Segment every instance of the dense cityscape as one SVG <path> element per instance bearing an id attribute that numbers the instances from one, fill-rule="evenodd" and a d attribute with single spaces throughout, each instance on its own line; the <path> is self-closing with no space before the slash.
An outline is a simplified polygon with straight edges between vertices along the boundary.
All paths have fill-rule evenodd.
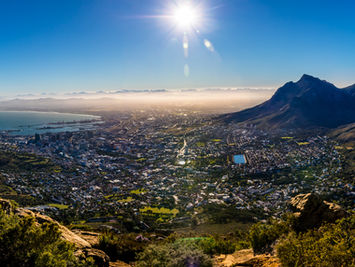
<path id="1" fill-rule="evenodd" d="M 137 229 L 197 225 L 209 222 L 220 222 L 215 210 L 224 209 L 241 221 L 251 221 L 273 216 L 277 218 L 285 208 L 287 201 L 297 194 L 311 192 L 337 199 L 341 202 L 343 198 L 353 199 L 355 193 L 352 184 L 342 178 L 342 152 L 353 148 L 341 146 L 320 132 L 300 133 L 289 131 L 265 131 L 250 125 L 241 126 L 233 123 L 224 126 L 213 116 L 181 109 L 162 112 L 158 110 L 127 112 L 108 118 L 96 129 L 73 132 L 51 133 L 32 136 L 17 136 L 4 133 L 1 137 L 1 175 L 3 183 L 7 188 L 2 188 L 2 194 L 28 205 L 32 209 L 50 214 L 73 223 L 109 222 L 121 231 L 133 225 Z M 22 168 L 12 167 L 5 159 L 11 155 L 19 160 Z M 130 226 L 125 225 L 129 217 Z"/>

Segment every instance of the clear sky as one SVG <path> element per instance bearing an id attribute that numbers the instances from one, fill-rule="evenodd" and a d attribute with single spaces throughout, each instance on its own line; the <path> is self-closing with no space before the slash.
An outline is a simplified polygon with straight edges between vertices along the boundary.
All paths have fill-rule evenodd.
<path id="1" fill-rule="evenodd" d="M 0 0 L 0 95 L 23 93 L 60 92 L 96 90 L 221 87 L 276 87 L 290 80 L 296 80 L 304 73 L 311 74 L 335 83 L 340 86 L 355 82 L 355 21 L 354 17 L 355 1 L 335 0 L 192 0 L 192 5 L 198 5 L 200 10 L 199 33 L 189 36 L 189 46 L 188 57 L 184 56 L 182 30 L 177 29 L 172 20 L 163 16 L 171 13 L 171 7 L 175 5 L 174 0 L 27 0 Z M 213 52 L 206 48 L 204 44 L 205 38 L 214 46 Z M 184 65 L 189 65 L 189 76 L 184 75 Z"/>

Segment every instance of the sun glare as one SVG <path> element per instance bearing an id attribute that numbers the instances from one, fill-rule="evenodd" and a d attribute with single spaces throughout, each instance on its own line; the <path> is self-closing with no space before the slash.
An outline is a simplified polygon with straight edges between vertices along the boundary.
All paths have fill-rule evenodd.
<path id="1" fill-rule="evenodd" d="M 196 26 L 197 26 L 200 16 L 198 10 L 194 7 L 188 4 L 183 4 L 185 5 L 177 6 L 175 11 L 173 13 L 173 19 L 176 24 L 179 28 L 183 30 L 187 30 Z"/>
<path id="2" fill-rule="evenodd" d="M 189 56 L 189 51 L 191 46 L 190 43 L 194 41 L 202 41 L 203 46 L 213 53 L 216 51 L 213 45 L 210 41 L 203 37 L 203 33 L 211 24 L 211 20 L 209 12 L 210 8 L 207 8 L 205 4 L 202 0 L 176 0 L 171 2 L 168 8 L 168 14 L 164 15 L 164 18 L 168 18 L 173 27 L 172 26 L 173 31 L 172 32 L 178 36 L 182 35 L 181 36 L 182 45 L 184 56 L 186 61 L 184 67 L 184 75 L 187 79 L 190 75 Z"/>

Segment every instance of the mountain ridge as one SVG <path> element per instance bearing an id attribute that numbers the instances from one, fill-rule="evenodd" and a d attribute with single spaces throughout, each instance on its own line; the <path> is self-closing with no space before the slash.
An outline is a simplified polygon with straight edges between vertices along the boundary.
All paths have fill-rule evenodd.
<path id="1" fill-rule="evenodd" d="M 335 128 L 342 125 L 355 122 L 355 84 L 345 88 L 341 89 L 330 83 L 310 75 L 305 74 L 296 82 L 288 82 L 279 88 L 271 98 L 263 103 L 256 106 L 239 112 L 226 114 L 221 116 L 222 120 L 229 122 L 247 123 L 262 127 L 275 128 L 311 128 L 316 127 Z"/>

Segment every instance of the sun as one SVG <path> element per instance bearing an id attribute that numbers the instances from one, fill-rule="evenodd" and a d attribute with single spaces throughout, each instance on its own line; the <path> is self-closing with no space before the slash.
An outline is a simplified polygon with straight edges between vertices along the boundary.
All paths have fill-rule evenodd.
<path id="1" fill-rule="evenodd" d="M 173 15 L 172 17 L 174 22 L 178 27 L 179 29 L 184 30 L 188 30 L 192 28 L 194 28 L 198 25 L 200 17 L 201 17 L 199 12 L 197 8 L 187 3 L 184 4 L 176 7 L 177 8 L 173 11 Z"/>

